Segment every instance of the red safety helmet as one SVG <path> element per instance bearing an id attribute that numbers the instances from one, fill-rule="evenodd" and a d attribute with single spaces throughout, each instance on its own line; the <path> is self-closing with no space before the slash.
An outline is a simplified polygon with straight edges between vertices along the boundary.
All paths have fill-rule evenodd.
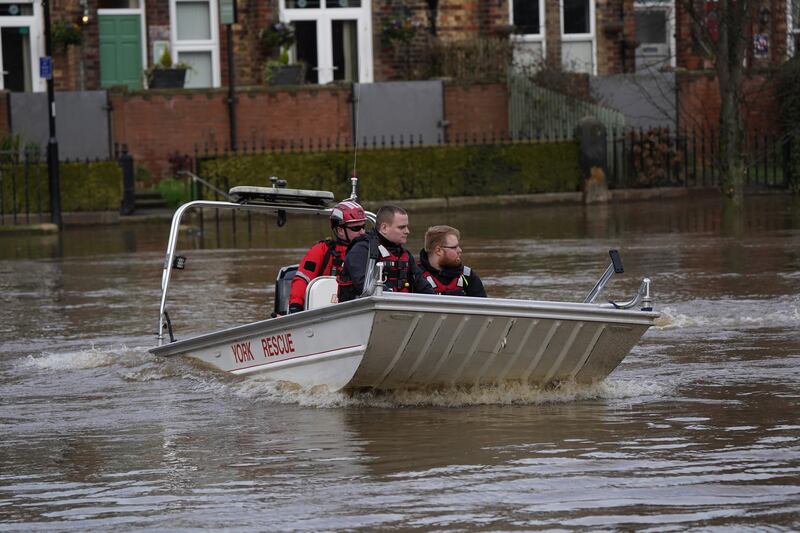
<path id="1" fill-rule="evenodd" d="M 331 223 L 331 227 L 334 228 L 352 223 L 361 222 L 366 222 L 366 216 L 363 207 L 354 201 L 347 200 L 338 203 L 332 210 L 330 217 Z"/>

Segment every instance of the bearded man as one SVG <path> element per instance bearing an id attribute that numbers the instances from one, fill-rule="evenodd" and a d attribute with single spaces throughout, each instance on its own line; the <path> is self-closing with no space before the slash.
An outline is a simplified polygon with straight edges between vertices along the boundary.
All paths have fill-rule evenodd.
<path id="1" fill-rule="evenodd" d="M 460 246 L 460 232 L 454 227 L 443 225 L 429 227 L 425 235 L 424 248 L 420 253 L 420 260 L 419 264 L 425 278 L 437 294 L 464 296 L 483 297 L 488 296 L 478 275 L 462 262 L 462 250 Z"/>

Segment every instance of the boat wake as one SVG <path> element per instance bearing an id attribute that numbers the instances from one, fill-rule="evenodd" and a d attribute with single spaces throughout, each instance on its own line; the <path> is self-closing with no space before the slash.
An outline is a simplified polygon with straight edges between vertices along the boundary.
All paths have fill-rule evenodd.
<path id="1" fill-rule="evenodd" d="M 734 328 L 782 327 L 786 326 L 797 327 L 800 323 L 800 308 L 796 302 L 754 301 L 716 302 L 695 302 L 687 303 L 691 311 L 685 310 L 682 305 L 674 307 L 669 306 L 659 309 L 661 316 L 655 322 L 655 330 L 706 328 L 711 327 Z M 756 315 L 748 313 L 748 309 L 757 309 L 763 311 Z"/>
<path id="2" fill-rule="evenodd" d="M 535 405 L 565 403 L 590 400 L 646 398 L 666 394 L 668 386 L 662 383 L 628 379 L 608 379 L 588 386 L 570 382 L 542 388 L 528 383 L 512 382 L 493 385 L 469 386 L 405 390 L 351 392 L 331 391 L 325 386 L 305 388 L 289 382 L 276 381 L 263 376 L 235 376 L 216 372 L 182 358 L 161 358 L 147 353 L 145 347 L 131 347 L 117 345 L 72 351 L 31 355 L 21 360 L 21 365 L 45 371 L 77 371 L 107 367 L 113 369 L 124 381 L 135 384 L 163 380 L 179 380 L 190 383 L 190 389 L 197 393 L 261 402 L 319 408 L 351 408 L 356 407 L 395 408 L 428 406 L 439 407 L 457 407 L 481 405 Z"/>
<path id="3" fill-rule="evenodd" d="M 91 346 L 90 348 L 73 351 L 43 352 L 37 355 L 29 355 L 21 361 L 23 366 L 44 370 L 78 370 L 120 365 L 131 367 L 135 367 L 153 360 L 152 356 L 146 353 L 146 348 L 130 348 L 120 345 L 113 347 L 107 347 Z"/>
<path id="4" fill-rule="evenodd" d="M 668 388 L 663 384 L 630 380 L 608 380 L 590 385 L 583 385 L 575 383 L 562 383 L 552 387 L 542 388 L 526 383 L 514 382 L 482 386 L 359 392 L 347 393 L 330 391 L 323 387 L 305 389 L 290 383 L 273 381 L 252 376 L 237 384 L 232 384 L 231 393 L 238 397 L 250 400 L 294 404 L 311 407 L 326 408 L 361 407 L 395 408 L 402 407 L 459 407 L 481 405 L 530 405 L 567 403 L 576 401 L 649 397 L 664 395 Z"/>

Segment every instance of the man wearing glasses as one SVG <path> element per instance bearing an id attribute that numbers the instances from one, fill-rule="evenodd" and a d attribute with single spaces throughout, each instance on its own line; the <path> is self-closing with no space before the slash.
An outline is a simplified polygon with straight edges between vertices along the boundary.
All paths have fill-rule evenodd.
<path id="1" fill-rule="evenodd" d="M 460 245 L 460 232 L 455 228 L 444 225 L 429 227 L 424 238 L 425 247 L 420 252 L 420 266 L 424 272 L 425 278 L 437 294 L 463 296 L 486 297 L 485 289 L 478 275 L 469 267 L 464 265 L 461 258 L 462 252 Z"/>
<path id="2" fill-rule="evenodd" d="M 375 229 L 353 241 L 348 250 L 343 269 L 337 278 L 339 302 L 349 301 L 360 296 L 363 292 L 368 262 L 370 258 L 383 263 L 384 289 L 395 292 L 409 292 L 433 294 L 432 288 L 425 280 L 419 267 L 411 254 L 404 246 L 410 233 L 408 215 L 405 210 L 397 206 L 385 205 L 377 211 Z"/>
<path id="3" fill-rule="evenodd" d="M 304 310 L 306 288 L 311 281 L 319 276 L 335 276 L 341 271 L 350 242 L 364 234 L 365 230 L 366 217 L 364 209 L 357 203 L 349 200 L 338 203 L 333 209 L 330 216 L 330 223 L 334 239 L 329 238 L 315 244 L 303 257 L 292 281 L 289 302 L 289 313 L 298 312 Z"/>

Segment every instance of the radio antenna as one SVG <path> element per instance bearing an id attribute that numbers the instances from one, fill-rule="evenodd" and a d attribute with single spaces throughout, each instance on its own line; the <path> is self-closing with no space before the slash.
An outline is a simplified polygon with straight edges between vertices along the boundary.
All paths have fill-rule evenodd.
<path id="1" fill-rule="evenodd" d="M 353 136 L 354 144 L 353 167 L 350 180 L 352 189 L 350 199 L 356 201 L 358 198 L 357 189 L 358 185 L 357 164 L 358 142 L 358 137 L 359 115 L 358 110 L 360 101 L 359 94 L 359 83 L 353 83 L 354 107 L 354 132 Z"/>

